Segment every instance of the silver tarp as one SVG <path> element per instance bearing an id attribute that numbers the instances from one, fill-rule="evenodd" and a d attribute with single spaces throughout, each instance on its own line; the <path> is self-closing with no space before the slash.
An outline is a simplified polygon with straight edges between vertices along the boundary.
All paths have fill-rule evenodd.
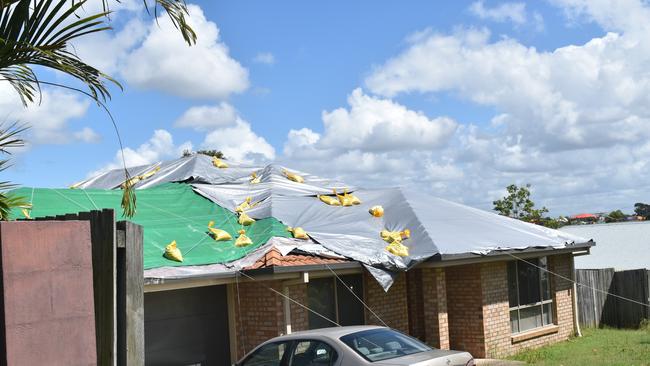
<path id="1" fill-rule="evenodd" d="M 192 275 L 237 270 L 253 263 L 274 246 L 316 254 L 330 253 L 362 262 L 385 289 L 390 288 L 396 272 L 404 271 L 420 262 L 437 255 L 473 253 L 486 254 L 493 250 L 522 249 L 533 247 L 562 248 L 570 244 L 587 240 L 568 234 L 401 188 L 364 189 L 348 186 L 339 181 L 325 179 L 272 164 L 265 166 L 250 166 L 228 162 L 230 168 L 220 169 L 213 166 L 211 158 L 203 155 L 194 155 L 172 161 L 131 168 L 131 176 L 141 175 L 161 167 L 156 173 L 137 183 L 136 188 L 144 188 L 167 182 L 190 182 L 196 192 L 219 205 L 234 212 L 236 207 L 249 197 L 254 207 L 246 211 L 253 218 L 260 219 L 272 216 L 291 227 L 303 227 L 313 241 L 308 242 L 293 240 L 288 243 L 276 237 L 247 257 L 232 263 L 205 266 L 164 268 L 147 271 L 145 276 L 175 278 Z M 410 249 L 407 257 L 396 256 L 386 250 L 387 243 L 379 236 L 382 229 L 393 231 L 410 230 L 411 236 L 402 243 Z M 81 188 L 119 188 L 124 181 L 124 171 L 113 170 L 77 184 Z M 361 204 L 347 207 L 330 206 L 319 200 L 317 196 L 332 194 L 333 189 L 341 193 L 345 188 L 361 200 Z M 380 218 L 370 215 L 368 211 L 374 205 L 382 205 L 386 213 Z M 304 177 L 304 183 L 292 182 L 286 176 L 287 171 Z M 259 179 L 259 183 L 250 183 L 254 172 Z"/>

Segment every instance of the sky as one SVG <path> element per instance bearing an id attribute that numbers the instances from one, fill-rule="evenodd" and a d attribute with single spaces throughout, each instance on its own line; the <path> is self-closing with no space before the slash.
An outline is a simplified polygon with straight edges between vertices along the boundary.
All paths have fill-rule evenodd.
<path id="1" fill-rule="evenodd" d="M 81 58 L 119 80 L 124 90 L 111 85 L 112 99 L 106 103 L 117 123 L 128 165 L 139 165 L 177 158 L 186 149 L 215 149 L 223 151 L 229 160 L 251 163 L 277 162 L 289 167 L 367 187 L 400 185 L 487 210 L 509 184 L 531 184 L 533 200 L 554 215 L 616 210 L 632 213 L 634 202 L 650 202 L 650 4 L 641 0 L 561 0 L 521 2 L 477 1 L 431 2 L 329 1 L 325 2 L 189 1 L 190 22 L 199 37 L 196 45 L 188 47 L 163 13 L 157 22 L 137 0 L 115 2 L 110 21 L 114 29 L 76 41 L 71 47 Z M 45 86 L 41 103 L 23 108 L 11 87 L 0 83 L 0 112 L 5 123 L 17 121 L 33 126 L 25 135 L 28 146 L 13 153 L 13 165 L 2 177 L 24 186 L 64 187 L 104 170 L 121 167 L 118 139 L 106 112 L 80 94 Z M 70 83 L 66 76 L 38 69 L 40 79 Z M 84 10 L 90 14 L 102 8 L 100 0 L 90 0 Z"/>

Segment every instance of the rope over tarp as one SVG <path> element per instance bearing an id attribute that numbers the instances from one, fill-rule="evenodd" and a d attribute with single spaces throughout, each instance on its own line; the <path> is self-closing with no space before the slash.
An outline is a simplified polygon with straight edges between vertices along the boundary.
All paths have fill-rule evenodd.
<path id="1" fill-rule="evenodd" d="M 200 265 L 230 262 L 242 258 L 266 242 L 272 237 L 290 237 L 287 227 L 273 217 L 258 220 L 252 225 L 245 227 L 246 235 L 252 239 L 253 244 L 245 247 L 236 247 L 234 244 L 241 226 L 236 215 L 232 212 L 219 206 L 195 193 L 190 185 L 179 183 L 167 183 L 151 188 L 138 190 L 137 214 L 129 220 L 144 227 L 144 240 L 143 244 L 144 268 L 148 269 L 166 266 L 179 266 Z M 87 189 L 57 189 L 24 187 L 13 191 L 14 194 L 32 199 L 31 217 L 35 218 L 68 214 L 99 209 L 114 209 L 118 220 L 126 220 L 120 215 L 121 190 Z M 163 257 L 165 248 L 174 239 L 183 253 L 183 263 L 172 261 Z M 209 221 L 214 221 L 216 227 L 230 233 L 233 240 L 216 242 L 209 235 L 207 227 Z M 14 210 L 12 218 L 24 217 L 19 210 Z"/>

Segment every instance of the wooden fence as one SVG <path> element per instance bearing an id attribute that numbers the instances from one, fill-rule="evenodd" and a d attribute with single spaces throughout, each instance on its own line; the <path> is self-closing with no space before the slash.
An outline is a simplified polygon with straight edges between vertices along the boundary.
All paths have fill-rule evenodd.
<path id="1" fill-rule="evenodd" d="M 38 218 L 36 220 L 58 221 L 81 220 L 90 222 L 92 250 L 94 303 L 96 332 L 97 362 L 98 366 L 144 365 L 144 290 L 143 267 L 143 227 L 127 221 L 116 222 L 114 211 L 110 209 Z"/>
<path id="2" fill-rule="evenodd" d="M 650 272 L 646 269 L 619 271 L 609 268 L 603 269 L 582 269 L 576 270 L 576 280 L 578 284 L 577 299 L 580 325 L 586 327 L 597 327 L 606 326 L 618 328 L 637 328 L 643 319 L 650 319 Z M 633 300 L 642 304 L 636 303 L 610 295 L 612 294 Z"/>

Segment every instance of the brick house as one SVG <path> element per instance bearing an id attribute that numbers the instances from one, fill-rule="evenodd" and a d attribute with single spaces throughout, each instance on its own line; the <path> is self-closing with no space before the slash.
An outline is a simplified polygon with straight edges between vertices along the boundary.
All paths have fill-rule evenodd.
<path id="1" fill-rule="evenodd" d="M 533 348 L 565 340 L 574 334 L 575 325 L 574 286 L 568 279 L 572 278 L 574 256 L 588 254 L 593 242 L 589 242 L 562 249 L 531 249 L 513 252 L 495 252 L 488 255 L 470 255 L 432 259 L 398 276 L 387 293 L 359 262 L 293 253 L 283 256 L 274 248 L 244 271 L 245 276 L 206 276 L 191 280 L 184 279 L 160 281 L 145 280 L 145 339 L 148 364 L 160 364 L 156 360 L 176 360 L 175 364 L 228 365 L 265 340 L 286 333 L 333 325 L 327 320 L 309 311 L 289 298 L 342 325 L 369 324 L 386 325 L 418 338 L 434 347 L 470 351 L 476 358 L 508 356 L 526 348 Z M 364 300 L 367 309 L 355 296 Z"/>

